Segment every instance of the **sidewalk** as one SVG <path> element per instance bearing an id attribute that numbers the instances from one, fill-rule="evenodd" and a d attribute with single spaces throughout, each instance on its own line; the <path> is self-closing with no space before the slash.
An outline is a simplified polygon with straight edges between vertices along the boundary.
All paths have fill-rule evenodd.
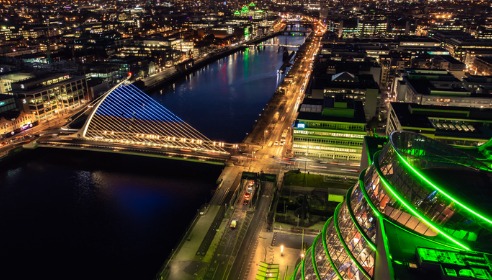
<path id="1" fill-rule="evenodd" d="M 173 252 L 167 263 L 164 263 L 157 275 L 157 279 L 184 280 L 201 279 L 206 272 L 209 263 L 224 232 L 224 229 L 228 227 L 227 222 L 228 215 L 230 214 L 227 208 L 221 210 L 223 197 L 231 186 L 235 185 L 238 175 L 241 174 L 241 169 L 230 167 L 225 167 L 219 178 L 224 180 L 218 186 L 218 191 L 211 200 L 211 202 L 206 211 L 201 215 L 196 216 L 196 220 L 188 227 L 186 232 L 177 248 Z M 218 215 L 222 217 L 221 211 L 225 211 L 223 218 L 219 222 Z M 216 227 L 214 232 L 210 231 L 212 226 Z M 200 250 L 207 250 L 200 253 L 202 254 L 196 254 Z M 202 249 L 199 247 L 205 242 Z"/>
<path id="2" fill-rule="evenodd" d="M 279 280 L 290 279 L 294 271 L 295 267 L 300 259 L 301 247 L 295 248 L 291 246 L 283 245 L 283 255 L 281 252 L 281 244 L 279 242 L 275 242 L 276 234 L 275 232 L 270 232 L 262 231 L 259 236 L 256 242 L 256 251 L 248 269 L 250 269 L 246 280 L 255 280 L 258 269 L 261 261 L 262 262 L 279 265 Z"/>
<path id="3" fill-rule="evenodd" d="M 178 280 L 195 279 L 198 272 L 203 264 L 202 260 L 203 256 L 197 256 L 196 254 L 219 210 L 220 206 L 216 205 L 211 205 L 205 215 L 199 216 L 196 222 L 192 227 L 191 231 L 185 236 L 180 248 L 177 249 L 171 257 L 167 271 L 160 271 L 161 279 L 174 279 Z M 168 274 L 168 277 L 161 277 Z"/>

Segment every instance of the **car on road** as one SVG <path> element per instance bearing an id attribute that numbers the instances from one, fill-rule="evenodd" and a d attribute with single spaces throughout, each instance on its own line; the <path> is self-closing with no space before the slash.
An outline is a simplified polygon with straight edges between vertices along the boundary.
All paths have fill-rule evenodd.
<path id="1" fill-rule="evenodd" d="M 237 220 L 232 220 L 230 226 L 231 229 L 235 229 L 237 225 Z"/>
<path id="2" fill-rule="evenodd" d="M 279 144 L 279 141 L 275 141 L 274 144 L 276 146 L 280 145 Z"/>

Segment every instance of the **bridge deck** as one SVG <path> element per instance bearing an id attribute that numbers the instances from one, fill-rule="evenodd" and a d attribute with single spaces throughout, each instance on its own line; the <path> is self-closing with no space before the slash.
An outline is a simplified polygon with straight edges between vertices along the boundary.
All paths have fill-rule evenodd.
<path id="1" fill-rule="evenodd" d="M 178 160 L 185 160 L 203 163 L 224 165 L 226 161 L 230 159 L 230 153 L 226 152 L 200 151 L 189 149 L 170 149 L 132 145 L 118 145 L 114 143 L 97 142 L 78 139 L 57 139 L 49 138 L 47 139 L 41 139 L 37 142 L 39 147 L 80 150 L 84 150 L 115 153 L 171 159 Z"/>

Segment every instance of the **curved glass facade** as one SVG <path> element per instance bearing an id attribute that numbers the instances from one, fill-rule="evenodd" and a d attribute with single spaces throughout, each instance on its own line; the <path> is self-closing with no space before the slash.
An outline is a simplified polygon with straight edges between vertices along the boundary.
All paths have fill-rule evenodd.
<path id="1" fill-rule="evenodd" d="M 292 279 L 371 279 L 374 275 L 376 259 L 378 220 L 383 217 L 422 237 L 446 243 L 459 250 L 483 249 L 489 244 L 483 240 L 491 240 L 492 222 L 491 215 L 477 206 L 456 195 L 458 187 L 466 181 L 455 179 L 451 182 L 446 182 L 449 170 L 456 176 L 476 176 L 471 178 L 489 177 L 483 182 L 490 182 L 491 172 L 484 172 L 483 165 L 460 151 L 418 134 L 407 132 L 393 132 L 388 142 L 381 151 L 375 152 L 372 164 L 362 172 L 358 183 L 348 191 L 345 201 L 338 205 L 333 217 L 328 220 L 321 234 L 314 241 Z M 481 187 L 480 182 L 475 184 L 476 191 Z"/>

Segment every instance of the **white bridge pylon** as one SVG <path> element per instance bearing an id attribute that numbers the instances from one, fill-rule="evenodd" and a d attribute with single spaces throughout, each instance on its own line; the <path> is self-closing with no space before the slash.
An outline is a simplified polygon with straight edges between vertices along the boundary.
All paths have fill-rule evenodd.
<path id="1" fill-rule="evenodd" d="M 87 140 L 132 145 L 145 146 L 159 148 L 192 150 L 197 151 L 229 154 L 223 148 L 226 143 L 210 140 L 191 126 L 132 84 L 126 83 L 121 83 L 106 94 L 94 108 L 81 130 L 81 137 Z"/>

